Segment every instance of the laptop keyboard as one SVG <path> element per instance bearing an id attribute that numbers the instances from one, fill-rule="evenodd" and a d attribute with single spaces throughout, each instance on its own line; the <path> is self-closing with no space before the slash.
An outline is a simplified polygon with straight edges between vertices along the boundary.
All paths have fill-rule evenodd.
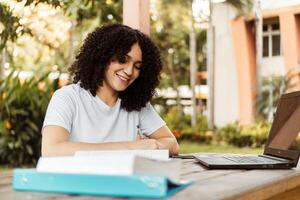
<path id="1" fill-rule="evenodd" d="M 241 156 L 233 155 L 235 156 L 228 155 L 224 155 L 223 158 L 230 160 L 237 163 L 249 163 L 253 164 L 258 163 L 277 163 L 280 161 L 277 161 L 261 157 L 255 156 Z"/>

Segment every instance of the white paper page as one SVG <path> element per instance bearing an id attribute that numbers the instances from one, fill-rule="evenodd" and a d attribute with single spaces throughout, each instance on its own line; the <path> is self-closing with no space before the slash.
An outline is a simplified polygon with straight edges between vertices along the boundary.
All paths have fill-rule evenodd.
<path id="1" fill-rule="evenodd" d="M 101 156 L 97 156 L 97 158 L 91 157 L 82 157 L 80 156 L 76 157 L 72 156 L 60 157 L 41 157 L 38 162 L 37 167 L 37 172 L 45 172 L 68 173 L 72 173 L 91 174 L 114 175 L 132 175 L 133 173 L 134 156 L 130 155 L 122 156 L 112 156 L 103 155 Z"/>
<path id="2" fill-rule="evenodd" d="M 164 149 L 160 150 L 116 150 L 96 151 L 78 151 L 75 153 L 75 157 L 83 156 L 86 157 L 108 156 L 116 156 L 120 157 L 125 156 L 139 156 L 148 158 L 152 159 L 161 160 L 170 160 L 169 155 L 169 150 L 167 149 Z"/>

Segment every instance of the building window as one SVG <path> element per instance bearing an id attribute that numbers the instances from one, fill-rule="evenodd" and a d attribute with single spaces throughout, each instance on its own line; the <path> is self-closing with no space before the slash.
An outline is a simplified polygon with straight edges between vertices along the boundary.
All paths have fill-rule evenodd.
<path id="1" fill-rule="evenodd" d="M 280 56 L 282 51 L 281 50 L 281 46 L 280 27 L 279 20 L 268 20 L 270 21 L 266 21 L 263 26 L 263 57 L 269 57 Z"/>

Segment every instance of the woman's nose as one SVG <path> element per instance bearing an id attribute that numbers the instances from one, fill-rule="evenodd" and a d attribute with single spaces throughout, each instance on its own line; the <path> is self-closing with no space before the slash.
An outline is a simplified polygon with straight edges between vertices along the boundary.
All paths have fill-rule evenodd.
<path id="1" fill-rule="evenodd" d="M 133 64 L 130 64 L 130 63 L 126 66 L 125 66 L 123 71 L 128 75 L 129 75 L 129 76 L 133 74 L 133 68 L 134 70 Z"/>

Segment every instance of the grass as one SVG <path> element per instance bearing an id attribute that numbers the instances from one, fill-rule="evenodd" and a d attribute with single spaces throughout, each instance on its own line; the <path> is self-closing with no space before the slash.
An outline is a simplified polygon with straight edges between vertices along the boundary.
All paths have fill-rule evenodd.
<path id="1" fill-rule="evenodd" d="M 233 146 L 212 145 L 202 144 L 195 142 L 185 141 L 181 141 L 179 142 L 180 148 L 180 153 L 186 153 L 207 152 L 212 153 L 216 152 L 225 153 L 232 153 L 251 154 L 262 154 L 263 152 L 263 148 L 248 148 L 250 147 L 244 148 L 240 148 Z"/>

